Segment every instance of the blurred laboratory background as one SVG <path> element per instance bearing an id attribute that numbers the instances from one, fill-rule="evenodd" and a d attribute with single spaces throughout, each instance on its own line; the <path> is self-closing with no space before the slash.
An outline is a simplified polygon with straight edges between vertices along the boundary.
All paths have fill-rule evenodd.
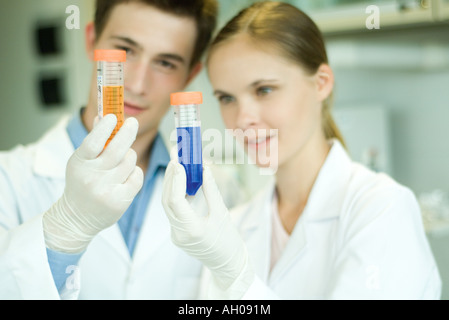
<path id="1" fill-rule="evenodd" d="M 421 205 L 427 234 L 443 278 L 443 299 L 449 299 L 449 53 L 449 0 L 289 0 L 288 2 L 302 9 L 316 21 L 325 37 L 331 65 L 336 75 L 334 115 L 345 136 L 352 158 L 378 171 L 385 172 L 414 191 Z M 0 94 L 2 101 L 0 123 L 0 150 L 9 150 L 17 145 L 34 142 L 63 115 L 75 112 L 85 103 L 92 69 L 84 49 L 84 27 L 94 14 L 94 0 L 0 0 L 0 75 L 1 79 Z M 204 92 L 204 103 L 201 110 L 203 130 L 210 128 L 225 130 L 206 73 L 202 72 L 188 89 Z M 250 165 L 222 165 L 216 167 L 224 174 L 235 177 L 248 197 L 257 192 L 269 178 Z M 220 27 L 241 9 L 255 1 L 249 0 L 220 0 Z M 161 131 L 167 143 L 173 145 L 170 135 L 174 127 L 173 117 L 170 111 L 162 123 Z M 73 12 L 73 5 L 80 9 L 80 28 L 67 29 L 66 20 Z M 376 9 L 379 15 L 376 21 Z"/>

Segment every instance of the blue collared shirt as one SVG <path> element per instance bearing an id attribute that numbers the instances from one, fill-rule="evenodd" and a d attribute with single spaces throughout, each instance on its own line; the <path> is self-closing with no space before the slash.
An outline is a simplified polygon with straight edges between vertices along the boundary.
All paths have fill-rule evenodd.
<path id="1" fill-rule="evenodd" d="M 158 134 L 152 144 L 148 168 L 145 175 L 143 187 L 137 195 L 131 205 L 118 222 L 119 227 L 129 251 L 131 257 L 132 257 L 147 209 L 154 187 L 156 178 L 161 169 L 164 172 L 170 160 L 169 154 L 161 136 Z M 67 272 L 69 266 L 77 265 L 82 254 L 64 254 L 47 249 L 48 258 L 51 270 L 58 290 L 63 290 L 65 281 L 69 275 Z M 88 133 L 81 120 L 81 112 L 77 113 L 68 124 L 67 131 L 75 149 L 79 148 Z"/>

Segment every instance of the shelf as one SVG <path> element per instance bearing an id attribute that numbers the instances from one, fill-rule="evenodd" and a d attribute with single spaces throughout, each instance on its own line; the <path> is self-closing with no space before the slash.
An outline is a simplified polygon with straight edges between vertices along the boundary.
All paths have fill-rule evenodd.
<path id="1" fill-rule="evenodd" d="M 345 42 L 340 41 L 336 42 L 329 41 L 327 45 L 331 65 L 335 68 L 347 68 L 370 69 L 379 70 L 383 69 L 390 70 L 422 70 L 429 71 L 449 68 L 449 45 L 434 42 L 424 43 L 417 47 L 415 43 L 386 42 L 384 43 L 378 43 L 370 41 L 360 42 L 347 41 Z"/>
<path id="2" fill-rule="evenodd" d="M 312 6 L 309 1 L 299 0 L 291 0 L 290 3 L 302 9 L 311 16 L 320 28 L 323 33 L 327 34 L 350 31 L 361 30 L 369 30 L 368 26 L 372 20 L 372 16 L 376 11 L 372 11 L 378 9 L 379 15 L 379 29 L 398 26 L 421 25 L 430 24 L 437 20 L 437 10 L 443 7 L 442 1 L 445 3 L 444 9 L 449 6 L 449 0 L 444 0 L 385 0 L 376 2 L 373 8 L 373 1 L 361 0 L 351 4 L 344 4 L 345 1 L 321 1 L 321 7 L 316 4 Z"/>
<path id="3" fill-rule="evenodd" d="M 433 9 L 434 14 L 435 18 L 439 21 L 449 21 L 449 0 L 437 0 Z"/>

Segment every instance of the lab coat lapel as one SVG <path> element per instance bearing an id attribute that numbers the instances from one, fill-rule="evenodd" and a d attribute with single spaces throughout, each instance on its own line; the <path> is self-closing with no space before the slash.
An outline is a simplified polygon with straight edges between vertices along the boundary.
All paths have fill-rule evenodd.
<path id="1" fill-rule="evenodd" d="M 268 279 L 270 264 L 271 238 L 271 203 L 274 187 L 274 183 L 269 183 L 265 189 L 250 203 L 255 206 L 251 206 L 249 211 L 241 212 L 243 220 L 239 225 L 243 236 L 246 240 L 248 251 L 252 265 L 257 275 L 266 282 Z"/>
<path id="2" fill-rule="evenodd" d="M 282 275 L 287 270 L 299 259 L 301 259 L 301 254 L 306 247 L 307 243 L 307 230 L 311 223 L 324 223 L 339 216 L 345 191 L 345 186 L 350 177 L 351 161 L 342 146 L 338 140 L 333 140 L 331 149 L 327 158 L 321 169 L 312 189 L 306 206 L 302 214 L 296 224 L 289 240 L 280 258 L 274 267 L 270 275 L 270 283 L 276 282 Z"/>
<path id="3" fill-rule="evenodd" d="M 111 227 L 103 231 L 99 235 L 113 247 L 121 257 L 134 265 L 138 265 L 143 263 L 157 251 L 158 249 L 169 241 L 170 229 L 169 223 L 164 213 L 161 201 L 162 197 L 162 188 L 163 176 L 162 174 L 158 174 L 148 208 L 143 221 L 142 229 L 140 230 L 135 249 L 132 258 L 130 255 L 122 234 L 117 223 Z"/>
<path id="4" fill-rule="evenodd" d="M 304 219 L 300 218 L 297 223 L 285 248 L 276 264 L 274 266 L 270 274 L 269 281 L 270 284 L 276 282 L 283 273 L 298 259 L 300 258 L 300 255 L 306 246 L 307 242 L 306 231 L 304 223 Z"/>
<path id="5" fill-rule="evenodd" d="M 124 240 L 118 224 L 116 223 L 110 227 L 100 232 L 97 236 L 107 243 L 112 249 L 117 252 L 120 257 L 128 264 L 131 260 L 128 249 Z"/>
<path id="6" fill-rule="evenodd" d="M 55 127 L 48 132 L 37 142 L 35 150 L 33 165 L 33 169 L 36 174 L 41 176 L 53 178 L 64 179 L 67 162 L 74 151 L 73 145 L 71 142 L 66 129 L 70 117 L 64 117 Z"/>
<path id="7" fill-rule="evenodd" d="M 138 264 L 143 263 L 168 242 L 170 242 L 170 225 L 162 205 L 162 187 L 164 175 L 162 173 L 158 173 L 148 208 L 143 222 L 143 226 L 140 232 L 134 252 L 133 257 L 133 263 Z"/>
<path id="8" fill-rule="evenodd" d="M 305 212 L 304 217 L 307 222 L 319 222 L 338 217 L 345 198 L 346 191 L 346 187 L 350 178 L 352 162 L 341 144 L 338 140 L 334 139 L 332 147 L 326 160 L 322 167 L 310 194 Z"/>

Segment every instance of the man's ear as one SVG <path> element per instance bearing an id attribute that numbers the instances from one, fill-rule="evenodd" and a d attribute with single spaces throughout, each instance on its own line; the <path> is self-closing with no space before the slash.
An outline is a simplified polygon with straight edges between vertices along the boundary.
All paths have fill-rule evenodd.
<path id="1" fill-rule="evenodd" d="M 326 64 L 322 64 L 319 68 L 316 74 L 316 79 L 318 94 L 320 101 L 324 101 L 325 100 L 329 97 L 333 90 L 334 86 L 334 75 L 332 70 L 329 65 Z"/>
<path id="2" fill-rule="evenodd" d="M 186 86 L 188 86 L 191 82 L 201 71 L 203 67 L 203 64 L 200 62 L 198 62 L 191 70 L 186 81 Z"/>
<path id="3" fill-rule="evenodd" d="M 95 27 L 93 22 L 91 22 L 86 25 L 85 32 L 85 41 L 86 51 L 87 55 L 92 62 L 94 59 L 94 51 L 96 39 L 96 34 Z"/>

